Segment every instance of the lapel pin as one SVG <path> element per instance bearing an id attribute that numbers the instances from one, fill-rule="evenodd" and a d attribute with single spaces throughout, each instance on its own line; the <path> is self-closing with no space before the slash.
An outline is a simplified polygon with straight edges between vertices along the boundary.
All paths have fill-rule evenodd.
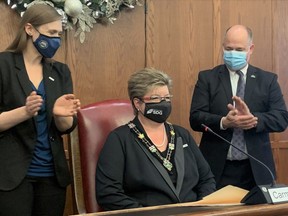
<path id="1" fill-rule="evenodd" d="M 255 75 L 251 75 L 251 78 L 256 78 L 256 76 Z"/>
<path id="2" fill-rule="evenodd" d="M 50 77 L 48 78 L 53 81 L 54 81 L 54 78 Z"/>

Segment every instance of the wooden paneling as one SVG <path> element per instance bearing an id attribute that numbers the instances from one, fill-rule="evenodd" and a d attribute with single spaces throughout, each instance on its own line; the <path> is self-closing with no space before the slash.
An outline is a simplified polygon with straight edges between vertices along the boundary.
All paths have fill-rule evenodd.
<path id="1" fill-rule="evenodd" d="M 248 26 L 252 29 L 253 33 L 253 39 L 255 46 L 254 52 L 251 58 L 251 62 L 250 63 L 254 65 L 270 71 L 272 70 L 272 32 L 273 28 L 272 15 L 272 4 L 273 0 L 239 0 L 221 0 L 221 24 L 222 40 L 224 36 L 224 33 L 229 26 L 236 24 L 242 24 Z M 222 55 L 218 62 L 222 62 Z M 257 11 L 257 13 L 254 12 Z"/>
<path id="2" fill-rule="evenodd" d="M 170 118 L 171 122 L 190 128 L 189 119 L 190 106 L 192 94 L 199 70 L 212 67 L 213 65 L 213 23 L 213 2 L 209 0 L 200 0 L 196 1 L 182 0 L 173 1 L 165 0 L 148 0 L 147 25 L 147 66 L 152 66 L 168 73 L 173 78 L 173 107 L 172 114 Z M 198 133 L 193 132 L 194 136 L 200 138 Z"/>
<path id="3" fill-rule="evenodd" d="M 136 7 L 131 12 L 123 11 L 113 25 L 112 24 L 106 25 L 96 24 L 91 32 L 86 34 L 86 41 L 81 45 L 79 39 L 74 37 L 72 32 L 67 35 L 67 40 L 66 61 L 73 73 L 75 92 L 81 100 L 82 106 L 94 102 L 114 98 L 128 98 L 127 87 L 127 82 L 131 73 L 145 66 L 145 24 L 144 7 Z"/>
<path id="4" fill-rule="evenodd" d="M 288 46 L 287 42 L 288 36 L 288 22 L 287 20 L 288 2 L 284 0 L 278 0 L 276 1 L 272 1 L 272 5 L 271 8 L 273 16 L 271 22 L 273 23 L 272 30 L 272 36 L 273 40 L 271 41 L 272 47 L 272 59 L 273 71 L 278 74 L 279 80 L 280 85 L 287 105 L 288 105 L 288 75 L 287 71 L 288 65 Z M 271 139 L 273 140 L 273 147 L 276 165 L 278 181 L 288 184 L 287 166 L 288 162 L 288 130 L 282 133 L 276 133 L 271 135 Z"/>
<path id="5" fill-rule="evenodd" d="M 273 40 L 271 42 L 273 49 L 272 51 L 273 57 L 272 61 L 273 69 L 279 76 L 279 82 L 282 89 L 285 100 L 288 106 L 288 60 L 287 62 L 288 56 L 288 22 L 287 17 L 288 5 L 288 1 L 282 0 L 277 1 L 272 1 L 272 5 L 273 17 L 271 21 L 272 23 L 273 21 L 272 36 Z M 280 135 L 282 139 L 288 140 L 288 133 L 284 133 Z"/>

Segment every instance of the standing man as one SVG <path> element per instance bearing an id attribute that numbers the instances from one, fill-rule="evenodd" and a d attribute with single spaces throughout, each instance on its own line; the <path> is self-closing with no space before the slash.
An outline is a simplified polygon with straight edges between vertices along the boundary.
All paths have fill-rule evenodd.
<path id="1" fill-rule="evenodd" d="M 205 124 L 217 133 L 244 151 L 250 154 L 268 166 L 275 176 L 275 169 L 269 136 L 269 132 L 281 132 L 286 129 L 288 122 L 288 114 L 280 87 L 277 81 L 277 75 L 273 73 L 265 71 L 248 64 L 254 48 L 251 28 L 241 25 L 235 25 L 227 29 L 224 39 L 223 46 L 223 59 L 225 64 L 217 66 L 213 69 L 200 72 L 195 87 L 190 110 L 190 124 L 192 129 L 196 131 L 204 131 L 200 124 Z M 204 156 L 209 163 L 216 180 L 218 189 L 230 184 L 236 186 L 249 190 L 257 185 L 272 183 L 272 176 L 266 168 L 236 149 L 232 147 L 216 136 L 208 132 L 204 132 L 201 139 L 200 148 Z"/>

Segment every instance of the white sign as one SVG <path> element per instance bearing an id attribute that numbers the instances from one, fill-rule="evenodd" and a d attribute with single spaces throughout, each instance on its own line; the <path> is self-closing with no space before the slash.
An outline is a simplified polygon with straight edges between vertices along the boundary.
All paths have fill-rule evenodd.
<path id="1" fill-rule="evenodd" d="M 288 187 L 282 187 L 278 188 L 269 188 L 268 191 L 272 201 L 272 203 L 275 203 L 288 202 Z"/>

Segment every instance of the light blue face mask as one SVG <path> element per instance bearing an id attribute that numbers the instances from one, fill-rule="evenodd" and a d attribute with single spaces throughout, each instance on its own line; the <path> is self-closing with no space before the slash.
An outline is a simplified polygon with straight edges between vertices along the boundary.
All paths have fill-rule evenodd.
<path id="1" fill-rule="evenodd" d="M 226 66 L 231 70 L 236 71 L 241 69 L 246 66 L 247 62 L 246 57 L 247 59 L 247 52 L 245 51 L 234 51 L 236 50 L 228 51 L 224 50 L 223 59 Z"/>

